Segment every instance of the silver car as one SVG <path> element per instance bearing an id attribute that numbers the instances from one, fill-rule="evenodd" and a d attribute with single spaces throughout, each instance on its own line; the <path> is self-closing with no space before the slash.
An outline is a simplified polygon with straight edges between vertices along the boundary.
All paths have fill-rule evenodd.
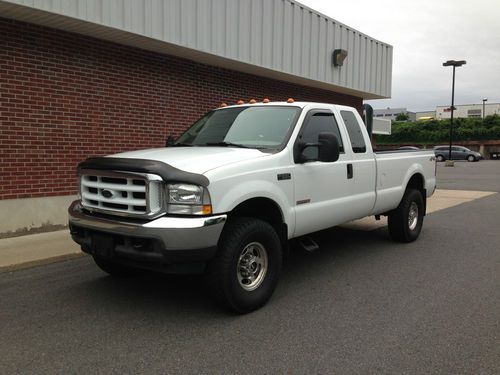
<path id="1" fill-rule="evenodd" d="M 461 146 L 451 146 L 451 160 L 466 160 L 470 162 L 478 161 L 484 157 L 478 152 L 473 151 L 465 147 Z M 449 146 L 434 146 L 434 152 L 436 156 L 437 161 L 441 162 L 449 159 Z"/>

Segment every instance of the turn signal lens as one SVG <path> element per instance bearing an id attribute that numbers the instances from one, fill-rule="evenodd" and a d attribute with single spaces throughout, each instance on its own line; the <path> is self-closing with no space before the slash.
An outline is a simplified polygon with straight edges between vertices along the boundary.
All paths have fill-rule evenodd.
<path id="1" fill-rule="evenodd" d="M 211 215 L 212 213 L 212 206 L 210 205 L 203 205 L 202 208 L 202 214 L 205 215 Z"/>

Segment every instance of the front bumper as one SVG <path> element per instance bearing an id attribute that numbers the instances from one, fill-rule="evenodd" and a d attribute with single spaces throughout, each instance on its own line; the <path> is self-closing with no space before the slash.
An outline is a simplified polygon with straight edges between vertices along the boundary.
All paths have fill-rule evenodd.
<path id="1" fill-rule="evenodd" d="M 219 238 L 228 215 L 194 218 L 162 217 L 149 221 L 142 222 L 136 220 L 128 221 L 118 217 L 110 217 L 97 214 L 91 214 L 82 208 L 80 201 L 74 201 L 68 209 L 70 230 L 73 240 L 79 244 L 85 252 L 102 257 L 135 260 L 139 262 L 169 264 L 198 262 L 205 261 L 214 256 Z"/>

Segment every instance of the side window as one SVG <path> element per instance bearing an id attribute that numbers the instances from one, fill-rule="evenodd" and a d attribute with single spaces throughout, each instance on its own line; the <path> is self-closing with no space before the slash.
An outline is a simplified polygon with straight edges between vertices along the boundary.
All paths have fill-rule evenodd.
<path id="1" fill-rule="evenodd" d="M 355 116 L 353 112 L 347 111 L 340 111 L 343 120 L 346 126 L 351 143 L 352 147 L 354 153 L 366 153 L 366 146 L 363 135 L 360 125 Z"/>
<path id="2" fill-rule="evenodd" d="M 317 143 L 318 141 L 319 134 L 323 132 L 331 132 L 335 134 L 339 142 L 340 152 L 344 152 L 343 144 L 339 129 L 333 113 L 323 112 L 318 112 L 309 117 L 302 132 L 300 139 L 307 143 Z M 304 150 L 303 154 L 310 159 L 318 159 L 318 149 L 315 147 L 309 147 Z"/>

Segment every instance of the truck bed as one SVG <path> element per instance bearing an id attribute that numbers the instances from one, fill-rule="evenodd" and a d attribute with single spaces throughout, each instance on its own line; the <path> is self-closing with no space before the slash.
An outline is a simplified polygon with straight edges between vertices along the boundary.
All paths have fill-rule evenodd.
<path id="1" fill-rule="evenodd" d="M 435 176 L 435 156 L 433 151 L 423 150 L 387 150 L 374 152 L 376 163 L 377 173 L 376 190 L 377 198 L 372 214 L 380 214 L 393 209 L 397 206 L 403 196 L 407 183 L 413 174 L 418 173 L 424 177 L 426 191 L 428 197 L 434 193 L 436 181 Z"/>

